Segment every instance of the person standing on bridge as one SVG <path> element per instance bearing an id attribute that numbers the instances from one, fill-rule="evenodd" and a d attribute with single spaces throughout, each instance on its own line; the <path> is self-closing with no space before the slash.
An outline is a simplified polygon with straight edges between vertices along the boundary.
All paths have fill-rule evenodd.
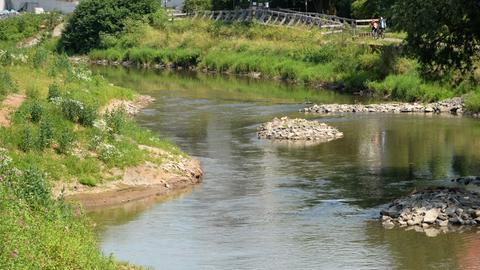
<path id="1" fill-rule="evenodd" d="M 379 25 L 380 27 L 381 32 L 384 32 L 386 28 L 386 20 L 382 17 L 380 17 Z"/>
<path id="2" fill-rule="evenodd" d="M 372 36 L 376 36 L 378 28 L 378 21 L 374 18 L 373 17 L 370 23 L 372 34 Z"/>

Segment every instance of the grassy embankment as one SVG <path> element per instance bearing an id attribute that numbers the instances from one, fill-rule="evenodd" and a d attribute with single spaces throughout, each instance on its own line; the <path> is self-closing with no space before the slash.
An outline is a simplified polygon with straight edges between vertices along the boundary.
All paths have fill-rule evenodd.
<path id="1" fill-rule="evenodd" d="M 176 147 L 139 127 L 120 108 L 100 115 L 99 110 L 113 99 L 134 99 L 136 95 L 132 90 L 114 86 L 101 77 L 92 75 L 85 66 L 72 66 L 66 56 L 52 53 L 53 44 L 47 39 L 36 47 L 19 49 L 13 46 L 19 41 L 36 34 L 45 27 L 45 37 L 51 28 L 47 25 L 52 16 L 32 16 L 28 15 L 6 20 L 0 22 L 0 100 L 13 93 L 26 95 L 26 100 L 11 116 L 10 127 L 0 127 L 0 214 L 0 264 L 3 269 L 117 269 L 128 266 L 118 264 L 113 258 L 103 256 L 97 248 L 91 225 L 82 212 L 73 208 L 61 199 L 52 199 L 52 187 L 59 181 L 68 182 L 77 181 L 84 185 L 92 186 L 111 180 L 110 171 L 117 168 L 124 168 L 150 161 L 158 164 L 163 161 L 158 158 L 153 158 L 145 151 L 138 148 L 139 144 L 161 148 L 175 155 L 183 155 Z"/>
<path id="2" fill-rule="evenodd" d="M 426 81 L 420 76 L 418 63 L 402 54 L 398 44 L 381 41 L 372 41 L 367 38 L 352 40 L 351 36 L 339 35 L 323 35 L 320 31 L 301 28 L 290 28 L 272 27 L 255 24 L 229 24 L 204 20 L 185 19 L 176 21 L 153 24 L 139 23 L 131 23 L 117 36 L 102 36 L 101 49 L 94 50 L 89 53 L 90 58 L 96 60 L 129 61 L 140 66 L 146 66 L 156 64 L 186 67 L 195 67 L 199 69 L 226 73 L 245 74 L 260 73 L 261 77 L 282 79 L 302 83 L 316 85 L 320 83 L 342 84 L 350 91 L 371 90 L 376 96 L 405 101 L 432 101 L 467 94 L 467 106 L 473 110 L 480 110 L 480 90 L 478 83 L 480 76 L 478 72 L 473 80 L 453 84 L 454 76 L 447 76 L 441 81 Z"/>

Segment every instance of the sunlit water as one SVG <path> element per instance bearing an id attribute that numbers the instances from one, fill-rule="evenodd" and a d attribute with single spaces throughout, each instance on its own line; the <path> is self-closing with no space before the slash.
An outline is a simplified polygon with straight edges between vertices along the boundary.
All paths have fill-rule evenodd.
<path id="1" fill-rule="evenodd" d="M 480 121 L 467 118 L 402 115 L 360 115 L 327 116 L 320 119 L 344 132 L 343 139 L 313 146 L 274 144 L 256 139 L 257 125 L 278 116 L 304 116 L 296 112 L 303 107 L 301 101 L 330 102 L 357 102 L 354 98 L 325 91 L 313 91 L 270 83 L 228 78 L 105 69 L 99 69 L 101 73 L 115 83 L 153 96 L 158 99 L 138 117 L 139 123 L 170 139 L 188 153 L 201 161 L 205 173 L 204 182 L 191 191 L 162 202 L 145 201 L 91 214 L 101 227 L 100 238 L 102 251 L 121 260 L 158 269 L 478 269 L 480 265 L 480 234 L 473 230 L 462 233 L 450 233 L 431 238 L 422 233 L 400 229 L 385 230 L 377 219 L 380 207 L 394 198 L 407 194 L 416 188 L 448 184 L 448 179 L 457 175 L 480 175 Z"/>

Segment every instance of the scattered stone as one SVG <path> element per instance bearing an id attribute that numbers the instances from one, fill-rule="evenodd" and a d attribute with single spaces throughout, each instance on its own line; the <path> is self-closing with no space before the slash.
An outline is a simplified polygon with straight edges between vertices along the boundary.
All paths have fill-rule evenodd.
<path id="1" fill-rule="evenodd" d="M 436 188 L 415 192 L 403 198 L 396 200 L 380 212 L 383 226 L 391 227 L 390 223 L 401 227 L 405 226 L 412 227 L 417 231 L 425 232 L 429 236 L 436 236 L 440 232 L 445 232 L 449 230 L 453 230 L 454 226 L 465 225 L 476 225 L 480 223 L 480 194 L 473 191 L 457 188 Z"/>
<path id="2" fill-rule="evenodd" d="M 425 212 L 425 215 L 423 221 L 425 223 L 430 223 L 428 224 L 434 223 L 438 216 L 440 211 L 441 210 L 437 208 L 433 208 Z"/>
<path id="3" fill-rule="evenodd" d="M 451 180 L 451 182 L 454 182 L 458 184 L 467 185 L 473 185 L 480 186 L 480 176 L 468 176 L 466 177 L 462 177 L 456 178 Z"/>
<path id="4" fill-rule="evenodd" d="M 365 104 L 325 104 L 315 105 L 300 110 L 300 112 L 321 114 L 334 113 L 425 113 L 434 114 L 447 113 L 456 115 L 464 113 L 465 108 L 463 98 L 459 97 L 449 99 L 437 102 L 427 104 L 419 103 L 393 103 L 371 104 L 363 105 Z"/>
<path id="5" fill-rule="evenodd" d="M 303 119 L 291 119 L 287 117 L 283 117 L 281 118 L 275 118 L 270 122 L 261 125 L 258 129 L 258 138 L 274 140 L 310 141 L 329 141 L 343 137 L 343 133 L 332 127 L 327 125 L 327 124 L 316 121 L 310 121 Z"/>

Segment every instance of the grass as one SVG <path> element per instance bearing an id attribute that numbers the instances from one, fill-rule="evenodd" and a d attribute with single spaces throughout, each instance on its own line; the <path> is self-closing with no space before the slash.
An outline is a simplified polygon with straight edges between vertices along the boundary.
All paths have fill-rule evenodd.
<path id="1" fill-rule="evenodd" d="M 71 64 L 67 57 L 51 52 L 55 42 L 46 38 L 39 46 L 32 48 L 15 48 L 14 44 L 26 37 L 38 34 L 44 28 L 39 25 L 49 23 L 44 16 L 27 15 L 0 21 L 0 99 L 14 92 L 26 95 L 27 99 L 11 116 L 11 126 L 0 128 L 0 214 L 0 266 L 8 269 L 132 269 L 127 265 L 118 263 L 111 257 L 103 256 L 97 248 L 92 226 L 81 210 L 73 208 L 61 199 L 53 200 L 51 188 L 59 181 L 68 182 L 76 181 L 87 186 L 95 186 L 111 179 L 109 172 L 114 168 L 123 168 L 140 164 L 146 161 L 159 163 L 163 161 L 154 158 L 139 148 L 139 144 L 158 147 L 178 156 L 186 155 L 175 146 L 139 126 L 120 109 L 102 115 L 98 112 L 114 99 L 133 100 L 137 94 L 132 90 L 112 85 L 101 76 L 95 75 L 85 66 Z M 19 25 L 25 26 L 20 30 Z"/>

